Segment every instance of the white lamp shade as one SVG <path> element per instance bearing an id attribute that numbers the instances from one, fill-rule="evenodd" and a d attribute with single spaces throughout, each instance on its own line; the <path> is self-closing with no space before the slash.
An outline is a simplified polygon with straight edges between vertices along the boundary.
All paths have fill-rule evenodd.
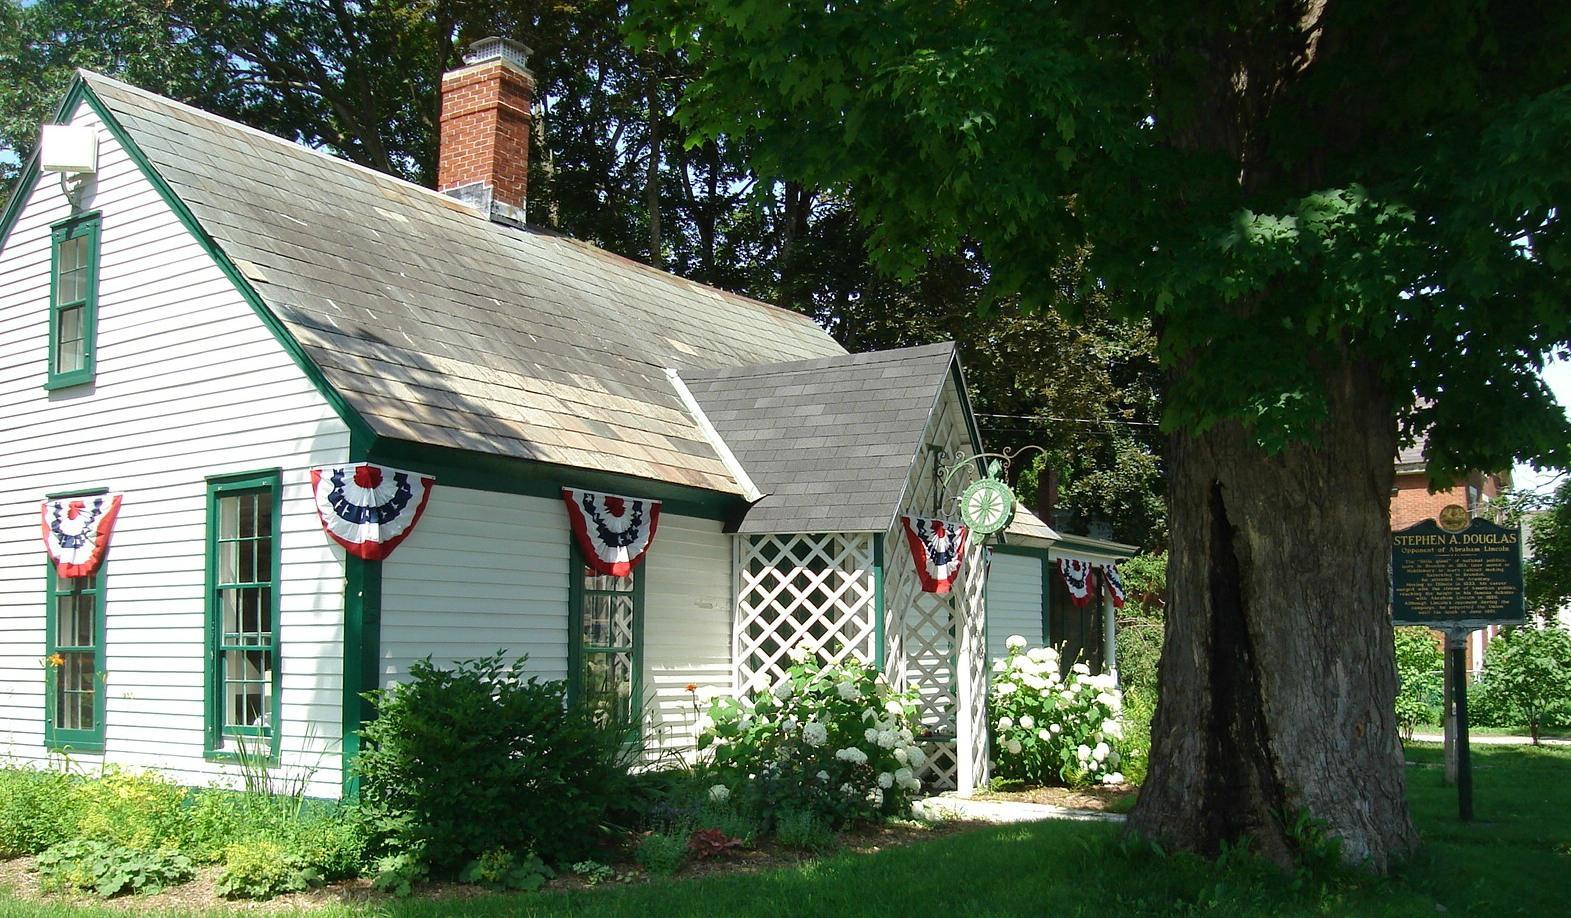
<path id="1" fill-rule="evenodd" d="M 40 139 L 40 167 L 47 172 L 75 174 L 88 174 L 96 172 L 98 139 L 96 131 L 92 127 L 65 125 L 43 125 Z"/>

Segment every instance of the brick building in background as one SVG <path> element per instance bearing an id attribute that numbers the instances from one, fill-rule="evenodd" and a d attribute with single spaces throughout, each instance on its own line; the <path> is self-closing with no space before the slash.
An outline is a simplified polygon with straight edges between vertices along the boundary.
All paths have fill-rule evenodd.
<path id="1" fill-rule="evenodd" d="M 1390 514 L 1392 531 L 1399 531 L 1424 520 L 1436 518 L 1444 507 L 1453 504 L 1463 505 L 1472 516 L 1484 515 L 1489 505 L 1511 483 L 1510 474 L 1492 474 L 1474 471 L 1455 480 L 1449 488 L 1431 492 L 1423 454 L 1425 443 L 1421 440 L 1399 452 L 1395 464 L 1396 475 L 1391 494 Z M 1469 636 L 1467 651 L 1467 669 L 1476 674 L 1482 669 L 1485 649 L 1489 641 L 1501 631 L 1498 626 L 1473 631 Z"/>

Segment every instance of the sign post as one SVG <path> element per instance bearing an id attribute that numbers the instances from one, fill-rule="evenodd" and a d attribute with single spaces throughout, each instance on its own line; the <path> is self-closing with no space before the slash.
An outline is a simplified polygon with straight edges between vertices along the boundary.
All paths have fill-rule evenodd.
<path id="1" fill-rule="evenodd" d="M 1463 507 L 1453 504 L 1443 509 L 1438 520 L 1425 520 L 1392 535 L 1392 625 L 1418 625 L 1445 632 L 1448 685 L 1446 704 L 1448 715 L 1454 713 L 1454 730 L 1460 819 L 1472 819 L 1472 784 L 1466 702 L 1466 637 L 1474 629 L 1496 625 L 1519 624 L 1525 621 L 1520 533 L 1484 519 L 1472 519 Z"/>

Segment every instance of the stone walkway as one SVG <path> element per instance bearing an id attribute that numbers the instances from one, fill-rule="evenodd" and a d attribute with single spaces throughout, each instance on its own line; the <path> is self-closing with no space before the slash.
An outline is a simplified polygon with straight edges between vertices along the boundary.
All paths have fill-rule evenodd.
<path id="1" fill-rule="evenodd" d="M 1470 733 L 1469 738 L 1470 745 L 1530 745 L 1532 741 L 1529 736 L 1497 735 Z M 1418 732 L 1413 735 L 1413 741 L 1439 744 L 1445 741 L 1442 733 Z M 1547 746 L 1571 746 L 1571 738 L 1551 737 L 1542 737 L 1540 743 Z"/>
<path id="2" fill-rule="evenodd" d="M 945 794 L 916 801 L 913 808 L 917 816 L 929 819 L 963 819 L 1003 824 L 1031 822 L 1053 819 L 1074 821 L 1121 822 L 1125 820 L 1125 815 L 1089 810 L 1073 809 L 1051 805 L 1012 801 L 980 799 L 955 796 Z"/>

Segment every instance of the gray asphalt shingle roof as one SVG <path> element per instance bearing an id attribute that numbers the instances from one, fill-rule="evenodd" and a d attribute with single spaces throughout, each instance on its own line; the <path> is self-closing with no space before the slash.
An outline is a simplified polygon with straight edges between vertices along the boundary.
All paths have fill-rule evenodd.
<path id="1" fill-rule="evenodd" d="M 669 275 L 552 232 L 500 226 L 450 198 L 99 76 L 83 73 L 83 78 L 216 243 L 250 279 L 260 296 L 334 387 L 378 435 L 738 493 L 739 486 L 687 411 L 663 369 L 697 370 L 845 354 L 838 344 L 802 315 Z"/>
<path id="2" fill-rule="evenodd" d="M 730 369 L 682 372 L 681 377 L 722 439 L 765 497 L 750 509 L 738 530 L 747 533 L 827 531 L 882 532 L 889 527 L 932 412 L 955 358 L 953 343 Z"/>

